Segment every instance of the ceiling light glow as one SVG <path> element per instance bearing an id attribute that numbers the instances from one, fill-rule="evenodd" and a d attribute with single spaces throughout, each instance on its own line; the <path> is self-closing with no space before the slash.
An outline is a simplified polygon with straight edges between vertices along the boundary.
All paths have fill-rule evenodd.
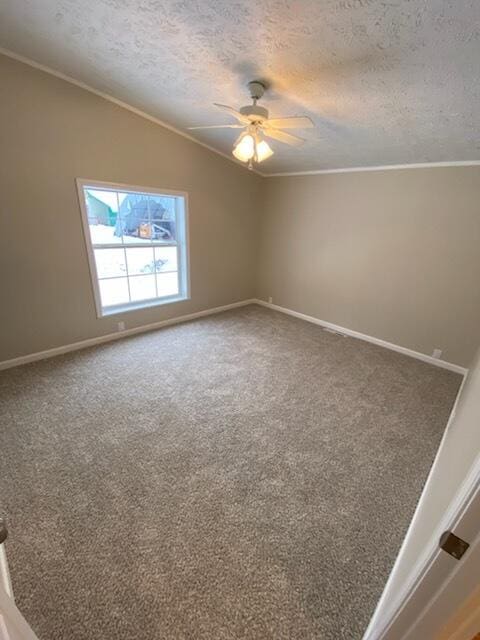
<path id="1" fill-rule="evenodd" d="M 248 162 L 254 157 L 255 153 L 255 142 L 253 136 L 249 134 L 245 134 L 236 145 L 233 150 L 233 155 L 239 160 L 243 162 Z"/>
<path id="2" fill-rule="evenodd" d="M 256 144 L 256 151 L 255 160 L 259 163 L 265 160 L 273 155 L 273 151 L 265 140 L 263 140 Z"/>
<path id="3" fill-rule="evenodd" d="M 232 152 L 235 157 L 242 162 L 248 163 L 251 169 L 253 161 L 259 163 L 272 156 L 274 152 L 265 140 L 261 139 L 259 131 L 250 126 L 251 131 L 243 133 L 235 144 Z"/>

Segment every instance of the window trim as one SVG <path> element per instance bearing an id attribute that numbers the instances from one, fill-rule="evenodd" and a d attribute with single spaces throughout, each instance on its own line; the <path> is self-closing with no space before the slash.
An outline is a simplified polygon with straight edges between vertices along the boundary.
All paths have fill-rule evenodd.
<path id="1" fill-rule="evenodd" d="M 87 252 L 88 262 L 97 318 L 102 318 L 108 316 L 169 304 L 190 299 L 190 278 L 189 221 L 189 208 L 188 193 L 184 191 L 109 182 L 79 178 L 75 179 L 81 215 L 84 239 Z M 163 243 L 155 246 L 177 246 L 179 268 L 178 272 L 180 293 L 176 295 L 131 302 L 102 308 L 99 284 L 99 280 L 88 221 L 88 215 L 84 193 L 84 189 L 89 188 L 116 191 L 123 191 L 148 195 L 156 194 L 183 198 L 184 208 L 183 214 L 184 220 L 184 240 L 176 243 Z M 118 243 L 114 245 L 115 249 L 119 247 Z"/>

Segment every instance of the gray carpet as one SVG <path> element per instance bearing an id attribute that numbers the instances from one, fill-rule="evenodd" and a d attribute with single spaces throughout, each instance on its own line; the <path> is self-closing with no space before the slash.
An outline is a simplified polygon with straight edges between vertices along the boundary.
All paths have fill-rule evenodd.
<path id="1" fill-rule="evenodd" d="M 0 373 L 2 425 L 0 440 L 2 470 L 0 508 L 10 516 L 10 539 L 7 547 L 18 604 L 42 640 L 238 640 L 360 639 L 376 604 L 407 527 L 442 434 L 460 382 L 460 376 L 364 342 L 327 333 L 318 327 L 254 305 Z"/>

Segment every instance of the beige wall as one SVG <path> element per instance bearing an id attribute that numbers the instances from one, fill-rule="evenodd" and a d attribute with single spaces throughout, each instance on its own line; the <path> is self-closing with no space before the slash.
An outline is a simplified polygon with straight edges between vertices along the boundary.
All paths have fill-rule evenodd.
<path id="1" fill-rule="evenodd" d="M 258 294 L 265 300 L 272 295 L 274 303 L 429 355 L 438 347 L 443 350 L 443 359 L 468 367 L 480 338 L 480 167 L 459 167 L 328 174 L 310 176 L 269 178 L 264 181 L 263 221 Z"/>
<path id="2" fill-rule="evenodd" d="M 0 361 L 116 331 L 117 320 L 124 320 L 128 328 L 253 297 L 257 268 L 258 193 L 262 179 L 218 155 L 176 134 L 84 90 L 13 60 L 0 55 L 0 204 L 1 328 Z M 145 186 L 183 190 L 189 192 L 191 300 L 98 319 L 96 315 L 75 184 L 75 177 Z"/>

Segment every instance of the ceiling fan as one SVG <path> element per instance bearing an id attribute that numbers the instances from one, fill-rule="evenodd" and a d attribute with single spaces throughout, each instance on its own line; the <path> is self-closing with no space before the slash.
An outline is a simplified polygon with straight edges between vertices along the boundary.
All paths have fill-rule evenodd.
<path id="1" fill-rule="evenodd" d="M 198 126 L 188 128 L 192 130 L 225 128 L 238 129 L 245 129 L 235 141 L 232 153 L 239 160 L 247 163 L 251 170 L 254 162 L 260 163 L 273 155 L 273 151 L 264 138 L 271 138 L 292 146 L 301 146 L 306 140 L 281 130 L 283 129 L 310 128 L 315 126 L 311 119 L 306 116 L 278 118 L 269 118 L 269 111 L 265 108 L 257 105 L 257 101 L 262 97 L 265 91 L 265 85 L 259 81 L 250 81 L 248 85 L 253 104 L 242 107 L 238 111 L 230 106 L 214 103 L 219 108 L 233 116 L 239 122 L 235 124 Z"/>

